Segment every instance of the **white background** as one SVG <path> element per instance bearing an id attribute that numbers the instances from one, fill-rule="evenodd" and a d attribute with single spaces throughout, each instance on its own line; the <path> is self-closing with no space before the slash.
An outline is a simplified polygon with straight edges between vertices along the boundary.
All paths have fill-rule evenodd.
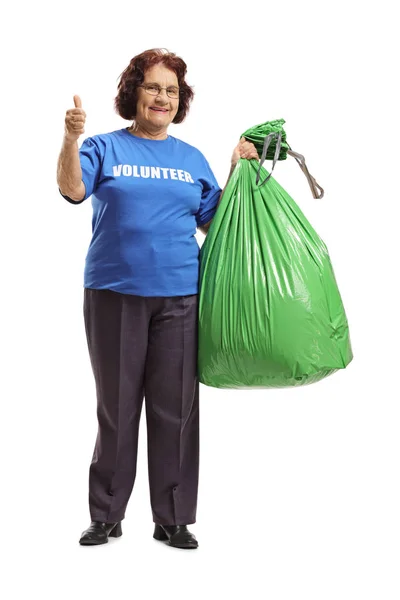
<path id="1" fill-rule="evenodd" d="M 240 2 L 224 6 L 213 2 L 71 2 L 60 3 L 22 2 L 7 11 L 2 38 L 2 312 L 3 369 L 1 457 L 3 574 L 0 585 L 7 589 L 5 598 L 77 599 L 86 598 L 268 598 L 272 600 L 399 599 L 399 505 L 399 345 L 398 158 L 399 120 L 397 26 L 391 2 Z M 290 193 L 327 245 L 349 321 L 354 359 L 347 369 L 304 389 L 231 391 L 201 386 L 201 466 L 197 523 L 191 527 L 201 546 L 194 552 L 173 549 L 154 540 L 147 479 L 144 413 L 141 423 L 137 478 L 123 525 L 123 537 L 96 548 L 80 547 L 77 539 L 90 522 L 87 499 L 88 471 L 97 431 L 94 382 L 87 350 L 82 311 L 84 260 L 91 236 L 91 203 L 69 204 L 57 193 L 56 170 L 66 110 L 73 107 L 73 94 L 80 94 L 87 117 L 85 137 L 130 125 L 112 111 L 119 76 L 134 55 L 152 47 L 165 47 L 181 56 L 188 65 L 187 79 L 197 93 L 186 123 L 170 127 L 170 133 L 198 147 L 207 157 L 221 186 L 225 184 L 233 148 L 244 129 L 267 120 L 285 118 L 289 144 L 306 156 L 309 169 L 326 191 L 324 200 L 313 200 L 305 178 L 293 159 L 278 164 L 273 175 Z"/>

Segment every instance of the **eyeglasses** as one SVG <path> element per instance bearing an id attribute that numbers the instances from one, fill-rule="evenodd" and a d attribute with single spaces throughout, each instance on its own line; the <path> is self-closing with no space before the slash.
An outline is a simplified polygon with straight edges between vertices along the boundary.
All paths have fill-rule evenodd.
<path id="1" fill-rule="evenodd" d="M 137 86 L 143 88 L 149 95 L 156 96 L 160 95 L 162 90 L 166 90 L 167 96 L 173 99 L 179 98 L 179 94 L 180 92 L 179 88 L 172 86 L 173 87 L 164 88 L 156 84 L 144 84 Z"/>

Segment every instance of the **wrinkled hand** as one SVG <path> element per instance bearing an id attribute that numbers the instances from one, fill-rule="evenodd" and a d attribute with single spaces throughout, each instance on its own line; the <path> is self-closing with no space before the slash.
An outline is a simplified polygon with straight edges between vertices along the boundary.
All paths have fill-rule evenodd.
<path id="1" fill-rule="evenodd" d="M 250 159 L 254 159 L 261 160 L 257 152 L 255 145 L 251 142 L 247 141 L 243 136 L 234 150 L 232 155 L 231 162 L 232 166 L 234 167 L 240 158 Z"/>

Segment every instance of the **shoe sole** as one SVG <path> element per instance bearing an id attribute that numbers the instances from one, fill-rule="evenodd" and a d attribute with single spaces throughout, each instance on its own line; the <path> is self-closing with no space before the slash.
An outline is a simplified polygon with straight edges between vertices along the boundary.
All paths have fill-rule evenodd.
<path id="1" fill-rule="evenodd" d="M 108 543 L 108 539 L 104 540 L 106 541 L 102 541 L 88 540 L 81 541 L 80 539 L 79 544 L 82 545 L 87 546 L 98 545 L 102 545 L 106 543 Z"/>
<path id="2" fill-rule="evenodd" d="M 163 542 L 168 545 L 175 548 L 184 549 L 197 549 L 199 545 L 182 545 L 174 544 L 169 541 L 167 537 L 165 538 L 158 537 L 153 535 L 153 537 L 156 541 Z"/>
<path id="3" fill-rule="evenodd" d="M 169 542 L 168 541 L 168 545 L 174 548 L 183 549 L 196 549 L 199 547 L 197 546 L 190 546 L 182 545 L 172 544 Z"/>

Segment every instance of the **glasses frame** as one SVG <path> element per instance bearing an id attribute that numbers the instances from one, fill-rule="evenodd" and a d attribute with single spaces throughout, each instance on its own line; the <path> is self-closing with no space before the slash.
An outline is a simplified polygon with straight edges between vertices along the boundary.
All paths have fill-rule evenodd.
<path id="1" fill-rule="evenodd" d="M 173 99 L 179 99 L 180 94 L 181 92 L 180 88 L 176 88 L 178 89 L 178 95 L 176 96 L 171 96 L 167 93 L 169 88 L 162 87 L 155 83 L 150 83 L 148 84 L 143 84 L 136 86 L 138 87 L 142 87 L 145 91 L 145 92 L 154 97 L 160 95 L 162 90 L 165 90 L 166 92 L 167 97 Z M 159 89 L 158 93 L 154 94 L 148 91 L 147 87 L 151 87 L 149 86 L 157 86 Z"/>

